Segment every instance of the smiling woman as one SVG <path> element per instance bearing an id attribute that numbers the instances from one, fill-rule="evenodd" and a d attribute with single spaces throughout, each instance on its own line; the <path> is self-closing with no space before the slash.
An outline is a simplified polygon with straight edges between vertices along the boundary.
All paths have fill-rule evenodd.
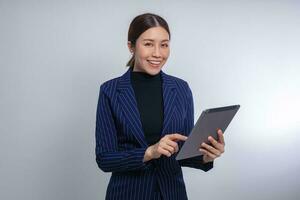
<path id="1" fill-rule="evenodd" d="M 158 73 L 167 60 L 169 56 L 170 51 L 169 46 L 169 34 L 164 28 L 160 27 L 153 27 L 144 32 L 137 40 L 134 46 L 129 40 L 128 45 L 131 52 L 133 52 L 134 66 L 136 66 L 135 71 L 139 71 L 146 72 L 153 75 Z"/>
<path id="2" fill-rule="evenodd" d="M 130 51 L 133 55 L 127 65 L 133 68 L 135 65 L 134 71 L 145 72 L 152 75 L 159 73 L 162 67 L 166 62 L 169 56 L 170 52 L 169 44 L 170 38 L 170 33 L 168 25 L 160 16 L 154 15 L 145 14 L 135 18 L 132 22 L 129 28 L 128 37 L 128 46 Z M 144 19 L 143 23 L 140 22 Z"/>
<path id="3" fill-rule="evenodd" d="M 128 63 L 129 69 L 121 76 L 107 81 L 100 86 L 100 91 L 97 110 L 96 129 L 96 160 L 99 168 L 106 172 L 113 172 L 106 193 L 106 199 L 127 200 L 150 200 L 154 199 L 181 200 L 187 199 L 186 190 L 181 167 L 185 166 L 208 171 L 213 167 L 213 160 L 224 152 L 223 132 L 219 131 L 220 141 L 210 140 L 213 146 L 203 143 L 200 149 L 204 155 L 178 161 L 175 158 L 179 150 L 194 126 L 194 114 L 192 93 L 187 82 L 179 78 L 163 73 L 162 68 L 170 55 L 170 31 L 167 23 L 162 17 L 149 13 L 136 16 L 130 24 L 128 35 L 128 47 L 133 56 Z"/>

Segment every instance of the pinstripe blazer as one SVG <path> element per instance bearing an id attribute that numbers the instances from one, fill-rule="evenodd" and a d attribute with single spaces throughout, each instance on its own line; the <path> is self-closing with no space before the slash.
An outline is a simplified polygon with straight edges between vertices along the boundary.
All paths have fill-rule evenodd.
<path id="1" fill-rule="evenodd" d="M 163 155 L 158 159 L 153 159 L 147 162 L 143 162 L 144 155 L 148 145 L 145 139 L 133 88 L 131 84 L 130 75 L 130 68 L 121 76 L 107 81 L 101 84 L 97 109 L 96 120 L 96 129 L 95 133 L 96 143 L 95 151 L 97 164 L 100 169 L 105 172 L 112 172 L 106 193 L 106 200 L 150 200 L 155 199 L 178 200 L 185 200 L 187 197 L 181 166 L 190 167 L 207 171 L 213 167 L 213 162 L 202 164 L 202 156 L 192 158 L 179 161 L 175 159 L 176 153 L 169 157 Z M 161 70 L 162 81 L 164 114 L 164 118 L 161 136 L 172 133 L 179 133 L 188 136 L 194 125 L 194 119 L 193 100 L 192 93 L 186 81 L 173 76 L 168 75 Z M 178 141 L 179 149 L 184 142 Z"/>

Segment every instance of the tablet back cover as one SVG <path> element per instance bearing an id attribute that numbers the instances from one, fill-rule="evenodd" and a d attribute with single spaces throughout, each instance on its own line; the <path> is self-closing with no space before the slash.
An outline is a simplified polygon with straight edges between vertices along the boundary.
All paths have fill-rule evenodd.
<path id="1" fill-rule="evenodd" d="M 216 108 L 208 109 L 202 112 L 202 113 L 198 119 L 196 124 L 192 130 L 189 136 L 176 156 L 176 160 L 184 159 L 196 156 L 202 155 L 202 153 L 198 150 L 202 142 L 210 143 L 207 138 L 210 135 L 218 141 L 217 130 L 221 129 L 224 133 L 228 126 L 239 109 L 241 105 L 232 105 L 234 106 L 229 106 Z"/>

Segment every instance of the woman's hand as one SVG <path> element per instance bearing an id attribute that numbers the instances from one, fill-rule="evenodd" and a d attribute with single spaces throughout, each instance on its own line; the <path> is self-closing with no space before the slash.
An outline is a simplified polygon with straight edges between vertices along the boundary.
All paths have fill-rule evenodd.
<path id="1" fill-rule="evenodd" d="M 208 139 L 211 143 L 213 145 L 209 145 L 205 143 L 203 143 L 201 144 L 201 148 L 198 150 L 201 151 L 203 154 L 203 163 L 211 162 L 218 157 L 220 157 L 222 153 L 223 154 L 225 150 L 224 149 L 225 145 L 223 133 L 221 129 L 219 129 L 218 132 L 218 141 L 216 141 L 213 137 L 209 136 Z"/>
<path id="2" fill-rule="evenodd" d="M 156 159 L 160 157 L 162 156 L 160 155 L 164 155 L 168 157 L 169 157 L 176 152 L 178 152 L 179 148 L 177 142 L 177 141 L 181 140 L 184 141 L 188 138 L 186 136 L 176 133 L 172 134 L 168 134 L 161 138 L 160 141 L 153 145 L 147 148 L 144 158 L 144 162 L 145 162 L 152 159 Z"/>

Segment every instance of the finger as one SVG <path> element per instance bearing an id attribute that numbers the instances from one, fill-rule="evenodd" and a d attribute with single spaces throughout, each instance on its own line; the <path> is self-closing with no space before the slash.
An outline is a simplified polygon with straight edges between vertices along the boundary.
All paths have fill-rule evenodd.
<path id="1" fill-rule="evenodd" d="M 172 154 L 175 152 L 175 148 L 170 145 L 166 144 L 168 143 L 163 143 L 161 146 L 162 148 L 168 151 Z"/>
<path id="2" fill-rule="evenodd" d="M 204 154 L 205 154 L 211 158 L 214 159 L 217 157 L 216 155 L 202 148 L 200 148 L 199 151 L 200 151 Z"/>
<path id="3" fill-rule="evenodd" d="M 214 147 L 219 150 L 220 150 L 224 149 L 222 148 L 222 144 L 218 142 L 211 136 L 209 136 L 208 139 L 211 143 L 213 146 Z"/>
<path id="4" fill-rule="evenodd" d="M 157 151 L 159 151 L 157 152 L 168 157 L 170 157 L 172 154 L 168 151 L 161 147 L 158 147 Z"/>
<path id="5" fill-rule="evenodd" d="M 178 152 L 179 148 L 178 150 L 178 144 L 175 142 L 171 140 L 166 140 L 166 143 L 171 146 L 175 149 L 175 152 Z"/>
<path id="6" fill-rule="evenodd" d="M 211 143 L 215 149 L 217 149 L 220 153 L 224 153 L 224 144 L 222 144 L 216 141 L 213 137 L 209 136 L 208 139 Z"/>
<path id="7" fill-rule="evenodd" d="M 201 146 L 203 148 L 209 152 L 219 157 L 221 154 L 221 152 L 210 145 L 206 144 L 207 143 L 202 143 Z"/>
<path id="8" fill-rule="evenodd" d="M 171 140 L 176 141 L 180 140 L 184 141 L 189 137 L 176 133 L 172 134 L 170 134 L 168 135 Z"/>
<path id="9" fill-rule="evenodd" d="M 210 152 L 218 157 L 221 155 L 221 152 L 217 149 L 212 146 L 205 143 L 202 143 L 201 147 L 208 151 L 209 152 Z"/>
<path id="10" fill-rule="evenodd" d="M 221 129 L 218 129 L 218 140 L 220 143 L 225 145 L 225 143 L 223 133 Z"/>

